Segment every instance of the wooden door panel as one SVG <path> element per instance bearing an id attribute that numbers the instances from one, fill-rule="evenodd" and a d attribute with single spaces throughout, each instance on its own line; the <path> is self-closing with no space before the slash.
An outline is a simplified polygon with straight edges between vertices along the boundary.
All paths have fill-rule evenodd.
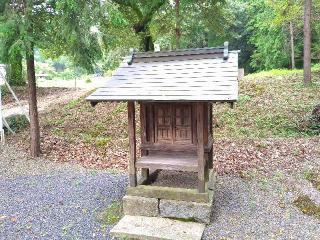
<path id="1" fill-rule="evenodd" d="M 170 143 L 174 144 L 175 143 L 179 144 L 192 143 L 192 104 L 155 104 L 155 115 L 156 143 Z"/>
<path id="2" fill-rule="evenodd" d="M 166 142 L 164 143 L 172 142 L 172 107 L 168 104 L 157 104 L 155 108 L 156 128 L 156 142 Z"/>
<path id="3" fill-rule="evenodd" d="M 176 142 L 191 143 L 192 141 L 192 128 L 191 130 L 192 124 L 192 108 L 190 104 L 180 104 L 175 106 L 175 124 L 174 128 L 175 140 Z"/>

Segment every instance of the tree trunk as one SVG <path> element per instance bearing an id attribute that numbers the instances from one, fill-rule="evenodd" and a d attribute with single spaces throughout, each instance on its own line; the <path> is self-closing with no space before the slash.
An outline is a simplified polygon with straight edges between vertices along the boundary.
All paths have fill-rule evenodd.
<path id="1" fill-rule="evenodd" d="M 180 0 L 175 0 L 175 10 L 176 24 L 175 28 L 176 40 L 176 49 L 179 49 L 180 48 L 181 36 L 181 25 L 180 8 Z"/>
<path id="2" fill-rule="evenodd" d="M 26 55 L 27 74 L 28 80 L 29 102 L 30 125 L 31 155 L 33 157 L 38 157 L 40 154 L 40 136 L 39 121 L 38 116 L 37 101 L 37 97 L 36 82 L 35 73 L 34 52 L 33 48 L 32 46 L 30 50 Z"/>
<path id="3" fill-rule="evenodd" d="M 143 43 L 144 51 L 146 52 L 155 50 L 154 49 L 152 37 L 149 33 L 145 32 L 147 33 L 144 33 Z"/>
<path id="4" fill-rule="evenodd" d="M 291 53 L 291 68 L 294 69 L 295 69 L 295 55 L 294 40 L 294 33 L 293 24 L 291 20 L 290 23 L 290 37 Z"/>
<path id="5" fill-rule="evenodd" d="M 304 7 L 304 84 L 308 86 L 311 82 L 311 8 L 312 0 L 305 0 Z"/>

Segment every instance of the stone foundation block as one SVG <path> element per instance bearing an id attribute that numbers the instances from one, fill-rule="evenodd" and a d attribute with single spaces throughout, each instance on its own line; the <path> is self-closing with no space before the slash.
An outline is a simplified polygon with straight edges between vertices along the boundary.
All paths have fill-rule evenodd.
<path id="1" fill-rule="evenodd" d="M 159 204 L 159 200 L 155 198 L 147 198 L 143 197 L 131 196 L 126 195 L 123 199 L 123 210 L 125 215 L 138 216 L 155 217 L 159 215 L 159 210 L 158 206 Z"/>
<path id="2" fill-rule="evenodd" d="M 131 216 L 125 215 L 111 231 L 111 235 L 120 239 L 152 240 L 201 240 L 205 227 L 205 225 L 200 223 L 188 222 L 183 222 L 175 220 L 165 218 L 157 217 L 153 217 Z"/>
<path id="3" fill-rule="evenodd" d="M 212 210 L 212 204 L 203 203 L 191 202 L 182 201 L 168 200 L 162 199 L 161 198 L 159 207 L 160 211 L 160 216 L 163 217 L 181 219 L 191 220 L 199 222 L 208 224 L 210 222 L 210 218 Z"/>

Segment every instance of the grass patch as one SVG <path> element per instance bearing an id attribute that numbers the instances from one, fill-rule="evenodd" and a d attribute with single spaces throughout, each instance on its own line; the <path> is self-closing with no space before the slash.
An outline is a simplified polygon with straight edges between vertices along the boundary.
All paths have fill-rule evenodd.
<path id="1" fill-rule="evenodd" d="M 304 173 L 305 179 L 312 183 L 313 187 L 317 189 L 319 192 L 320 190 L 320 171 L 309 171 Z"/>
<path id="2" fill-rule="evenodd" d="M 215 128 L 215 138 L 251 138 L 298 137 L 306 137 L 319 135 L 319 131 L 320 127 L 312 121 L 312 112 L 316 105 L 320 104 L 320 75 L 318 72 L 313 75 L 311 86 L 305 87 L 303 84 L 303 76 L 301 70 L 290 70 L 280 69 L 248 75 L 239 81 L 239 98 L 234 109 L 231 109 L 228 104 L 214 104 Z"/>
<path id="3" fill-rule="evenodd" d="M 98 220 L 104 225 L 112 225 L 118 222 L 122 216 L 122 205 L 118 202 L 113 202 L 102 212 L 99 214 L 98 215 Z"/>
<path id="4" fill-rule="evenodd" d="M 96 107 L 92 107 L 85 99 L 85 96 L 71 101 L 67 104 L 63 106 L 58 106 L 54 109 L 43 116 L 43 127 L 55 136 L 63 137 L 63 140 L 69 143 L 82 142 L 89 146 L 93 146 L 99 148 L 107 146 L 112 141 L 115 146 L 120 148 L 127 141 L 126 104 L 122 103 L 117 104 L 113 103 L 99 103 Z"/>
<path id="5" fill-rule="evenodd" d="M 295 200 L 293 204 L 302 211 L 306 215 L 315 217 L 320 220 L 320 206 L 319 206 L 312 201 L 309 197 L 304 195 L 305 196 L 300 196 Z"/>
<path id="6" fill-rule="evenodd" d="M 103 147 L 107 145 L 112 139 L 112 137 L 108 136 L 106 137 L 100 137 L 96 139 L 95 143 L 97 147 Z"/>
<path id="7" fill-rule="evenodd" d="M 68 104 L 66 104 L 64 108 L 67 110 L 74 109 L 81 101 L 82 103 L 82 98 L 78 98 L 78 99 L 71 100 Z"/>
<path id="8" fill-rule="evenodd" d="M 238 104 L 241 106 L 243 106 L 247 103 L 251 101 L 251 96 L 247 95 L 240 95 L 239 97 Z"/>
<path id="9" fill-rule="evenodd" d="M 6 119 L 8 124 L 12 130 L 16 133 L 21 131 L 25 129 L 29 126 L 29 122 L 25 115 L 18 115 L 17 116 L 13 116 Z M 7 132 L 7 130 L 5 127 L 5 131 Z"/>
<path id="10" fill-rule="evenodd" d="M 122 103 L 118 104 L 116 108 L 112 111 L 112 115 L 117 115 L 119 114 L 127 111 L 127 108 L 125 103 Z"/>
<path id="11" fill-rule="evenodd" d="M 63 130 L 59 128 L 54 128 L 53 130 L 52 128 L 52 133 L 56 136 L 63 137 L 65 134 Z"/>
<path id="12" fill-rule="evenodd" d="M 280 76 L 290 75 L 295 74 L 299 74 L 303 73 L 303 70 L 299 69 L 293 69 L 295 70 L 287 69 L 274 69 L 267 71 L 263 71 L 256 73 L 248 75 L 253 78 L 269 77 Z"/>

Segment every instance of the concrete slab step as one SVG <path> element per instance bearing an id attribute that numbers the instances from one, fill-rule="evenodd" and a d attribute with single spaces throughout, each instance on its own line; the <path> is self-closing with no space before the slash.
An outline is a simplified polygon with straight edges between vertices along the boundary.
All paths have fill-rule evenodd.
<path id="1" fill-rule="evenodd" d="M 191 222 L 184 222 L 176 220 L 172 220 L 167 218 L 156 217 L 152 217 L 134 216 L 125 215 L 119 222 L 111 231 L 112 235 L 119 238 L 129 239 L 150 240 L 201 240 L 205 225 L 203 224 Z"/>

